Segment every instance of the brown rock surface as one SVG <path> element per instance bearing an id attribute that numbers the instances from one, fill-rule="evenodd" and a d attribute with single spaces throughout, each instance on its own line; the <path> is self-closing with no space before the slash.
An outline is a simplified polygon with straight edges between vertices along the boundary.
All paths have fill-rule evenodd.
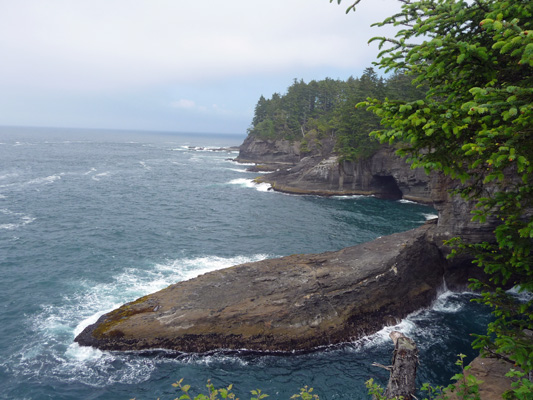
<path id="1" fill-rule="evenodd" d="M 288 351 L 309 350 L 317 347 L 351 340 L 374 332 L 415 310 L 430 304 L 441 284 L 445 263 L 437 247 L 427 240 L 428 233 L 435 228 L 435 224 L 427 224 L 414 230 L 380 238 L 374 241 L 338 251 L 312 255 L 297 255 L 245 264 L 209 273 L 188 281 L 177 283 L 163 290 L 127 304 L 101 317 L 97 323 L 86 328 L 75 340 L 82 345 L 90 345 L 101 349 L 130 350 L 161 348 L 190 352 L 203 352 L 215 349 L 242 349 L 273 351 Z"/>
<path id="2" fill-rule="evenodd" d="M 512 379 L 505 376 L 505 375 L 514 365 L 500 359 L 476 357 L 470 364 L 471 368 L 467 373 L 467 375 L 472 375 L 483 382 L 479 387 L 479 395 L 482 400 L 501 400 L 503 393 L 511 389 Z M 450 400 L 460 399 L 459 398 L 456 393 L 449 393 Z"/>

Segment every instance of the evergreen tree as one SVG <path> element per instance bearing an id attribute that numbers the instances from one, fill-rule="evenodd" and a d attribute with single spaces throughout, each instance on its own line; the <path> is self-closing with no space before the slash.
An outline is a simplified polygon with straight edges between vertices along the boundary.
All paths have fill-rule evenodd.
<path id="1" fill-rule="evenodd" d="M 400 153 L 407 156 L 414 167 L 441 171 L 464 184 L 458 191 L 466 199 L 478 202 L 472 218 L 481 222 L 494 217 L 501 222 L 495 230 L 493 242 L 464 243 L 458 237 L 459 249 L 473 251 L 476 262 L 490 276 L 491 288 L 475 282 L 473 287 L 484 290 L 482 301 L 494 308 L 495 321 L 489 325 L 487 335 L 478 337 L 474 346 L 509 359 L 530 375 L 533 369 L 533 301 L 520 302 L 504 290 L 513 285 L 521 291 L 533 291 L 533 69 L 533 3 L 529 0 L 478 0 L 471 2 L 460 0 L 402 0 L 402 11 L 378 24 L 402 26 L 395 38 L 373 38 L 387 48 L 380 53 L 378 65 L 388 71 L 404 72 L 429 89 L 426 95 L 410 102 L 398 97 L 383 100 L 376 98 L 362 104 L 381 118 L 383 129 L 374 131 L 373 135 L 383 141 L 403 143 Z M 531 398 L 533 384 L 524 378 L 514 391 L 518 398 Z M 349 7 L 353 10 L 360 0 Z"/>

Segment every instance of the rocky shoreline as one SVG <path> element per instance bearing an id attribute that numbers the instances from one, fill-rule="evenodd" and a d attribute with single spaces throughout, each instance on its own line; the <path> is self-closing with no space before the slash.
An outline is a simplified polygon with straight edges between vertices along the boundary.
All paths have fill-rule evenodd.
<path id="1" fill-rule="evenodd" d="M 376 332 L 385 325 L 397 323 L 399 319 L 416 310 L 431 303 L 443 281 L 445 262 L 436 246 L 427 239 L 428 233 L 435 229 L 436 223 L 427 223 L 421 227 L 404 233 L 383 237 L 371 242 L 333 252 L 311 255 L 296 255 L 244 264 L 206 274 L 185 282 L 180 282 L 161 291 L 144 297 L 103 316 L 97 323 L 84 330 L 76 339 L 77 343 L 113 350 L 136 350 L 154 348 L 163 348 L 186 352 L 204 352 L 217 349 L 245 349 L 267 351 L 300 351 L 352 340 Z"/>
<path id="2" fill-rule="evenodd" d="M 371 242 L 333 252 L 311 255 L 297 255 L 245 264 L 206 274 L 185 282 L 180 282 L 156 293 L 146 296 L 104 315 L 94 324 L 86 328 L 75 340 L 79 344 L 109 350 L 135 350 L 160 348 L 186 352 L 204 352 L 217 349 L 246 349 L 264 351 L 305 351 L 328 345 L 345 342 L 376 332 L 384 326 L 393 324 L 411 312 L 430 305 L 444 281 L 452 288 L 464 286 L 468 278 L 479 273 L 468 258 L 447 260 L 442 240 L 458 234 L 477 240 L 490 230 L 470 223 L 470 205 L 448 195 L 449 181 L 438 175 L 426 175 L 423 171 L 413 170 L 389 148 L 385 147 L 368 160 L 357 163 L 340 163 L 333 153 L 300 158 L 295 143 L 269 143 L 247 139 L 241 147 L 237 161 L 275 166 L 278 171 L 260 176 L 259 181 L 270 183 L 274 189 L 291 193 L 325 195 L 368 194 L 391 199 L 402 198 L 431 204 L 439 211 L 439 218 L 413 230 L 380 238 Z"/>

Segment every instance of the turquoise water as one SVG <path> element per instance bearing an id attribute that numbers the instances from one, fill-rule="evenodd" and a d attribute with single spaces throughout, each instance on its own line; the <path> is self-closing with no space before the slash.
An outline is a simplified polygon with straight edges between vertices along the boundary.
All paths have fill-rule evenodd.
<path id="1" fill-rule="evenodd" d="M 436 213 L 432 208 L 414 203 L 386 201 L 368 197 L 346 197 L 328 198 L 283 195 L 251 182 L 257 174 L 246 172 L 246 167 L 230 160 L 238 154 L 211 150 L 223 146 L 240 145 L 244 136 L 0 127 L 0 267 L 1 275 L 0 308 L 0 399 L 164 399 L 177 397 L 171 384 L 182 377 L 196 388 L 203 388 L 208 378 L 216 385 L 234 384 L 240 398 L 246 399 L 251 389 L 260 388 L 275 398 L 288 398 L 304 385 L 313 386 L 322 399 L 365 398 L 364 381 L 372 376 L 386 383 L 386 371 L 371 366 L 372 362 L 389 363 L 392 347 L 385 330 L 363 340 L 306 354 L 280 355 L 216 352 L 204 355 L 178 354 L 160 351 L 136 353 L 103 352 L 73 344 L 74 336 L 105 312 L 131 300 L 208 271 L 250 261 L 296 253 L 313 253 L 338 249 L 418 226 Z M 454 371 L 455 354 L 469 351 L 469 332 L 480 332 L 488 317 L 468 301 L 471 295 L 445 292 L 433 307 L 408 317 L 397 327 L 416 339 L 421 350 L 420 379 L 445 384 Z"/>

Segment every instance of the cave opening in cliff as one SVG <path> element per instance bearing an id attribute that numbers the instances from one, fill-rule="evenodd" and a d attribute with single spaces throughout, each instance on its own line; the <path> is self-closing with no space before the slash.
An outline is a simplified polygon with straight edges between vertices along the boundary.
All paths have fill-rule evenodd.
<path id="1" fill-rule="evenodd" d="M 403 194 L 398 185 L 394 177 L 389 175 L 387 176 L 373 176 L 374 182 L 375 180 L 376 185 L 379 189 L 379 197 L 387 199 L 396 200 L 403 198 Z"/>

